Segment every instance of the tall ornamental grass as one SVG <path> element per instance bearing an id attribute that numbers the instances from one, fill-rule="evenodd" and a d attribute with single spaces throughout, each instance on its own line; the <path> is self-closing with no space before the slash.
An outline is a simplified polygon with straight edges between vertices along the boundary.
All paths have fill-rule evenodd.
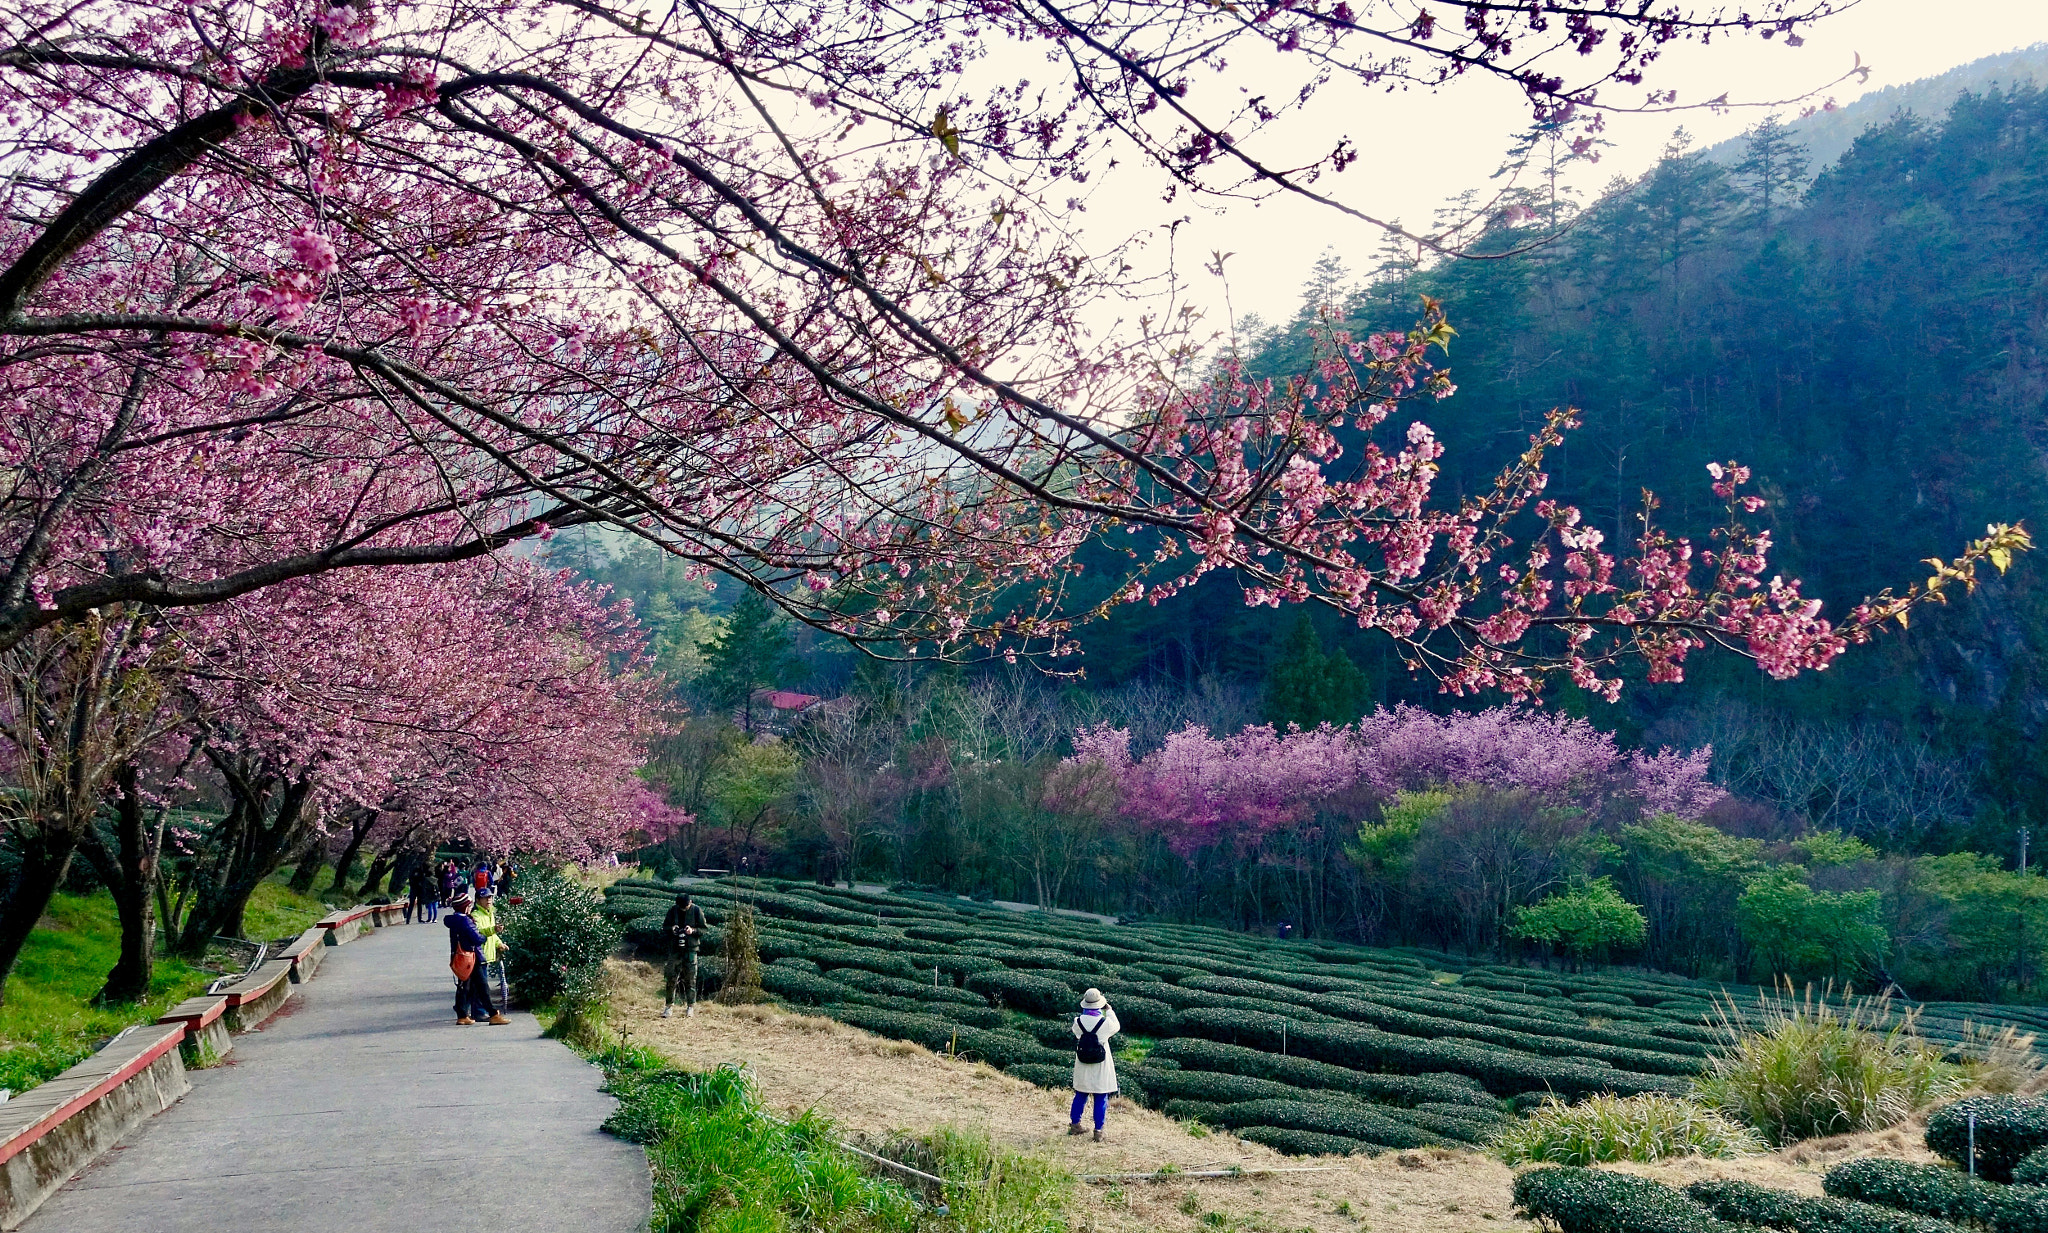
<path id="1" fill-rule="evenodd" d="M 1490 1141 L 1493 1152 L 1507 1164 L 1553 1164 L 1579 1166 L 1618 1161 L 1651 1162 L 1677 1156 L 1701 1156 L 1724 1159 L 1761 1152 L 1768 1147 L 1756 1132 L 1686 1098 L 1652 1093 L 1626 1097 L 1595 1095 L 1578 1104 L 1567 1104 L 1552 1095 L 1524 1118 L 1503 1129 Z"/>
<path id="2" fill-rule="evenodd" d="M 1752 1127 L 1777 1147 L 1810 1138 L 1880 1129 L 1898 1123 L 1935 1100 L 1957 1094 L 1969 1085 L 1965 1070 L 1943 1060 L 1941 1050 L 1916 1035 L 1913 1011 L 1893 1019 L 1886 999 L 1849 999 L 1841 1009 L 1809 987 L 1801 998 L 1787 985 L 1778 998 L 1762 1000 L 1755 1027 L 1742 1026 L 1731 1003 L 1722 1010 L 1727 1040 L 1692 1087 L 1696 1100 Z"/>

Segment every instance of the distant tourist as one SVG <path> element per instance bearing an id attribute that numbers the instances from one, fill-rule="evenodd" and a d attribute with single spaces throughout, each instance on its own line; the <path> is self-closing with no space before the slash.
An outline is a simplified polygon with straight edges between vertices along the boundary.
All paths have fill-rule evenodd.
<path id="1" fill-rule="evenodd" d="M 1277 937 L 1281 940 L 1286 940 L 1291 936 L 1292 928 L 1290 922 L 1282 921 L 1277 928 Z"/>
<path id="2" fill-rule="evenodd" d="M 1109 1042 L 1121 1029 L 1115 1012 L 1098 989 L 1090 988 L 1082 996 L 1080 1013 L 1073 1018 L 1071 1026 L 1076 1040 L 1076 1058 L 1073 1074 L 1074 1097 L 1071 1106 L 1069 1135 L 1080 1135 L 1083 1129 L 1081 1119 L 1089 1097 L 1093 1097 L 1093 1141 L 1102 1142 L 1108 1099 L 1119 1090 Z"/>
<path id="3" fill-rule="evenodd" d="M 473 901 L 467 891 L 459 891 L 451 903 L 445 923 L 450 935 L 451 954 L 450 965 L 456 979 L 456 996 L 455 1007 L 458 1025 L 471 1025 L 481 1018 L 493 1026 L 510 1023 L 493 1004 L 485 978 L 482 956 L 485 940 L 469 912 Z"/>
<path id="4" fill-rule="evenodd" d="M 434 911 L 437 901 L 430 863 L 423 862 L 412 869 L 408 882 L 408 900 L 406 918 L 410 923 L 425 923 L 434 919 Z"/>
<path id="5" fill-rule="evenodd" d="M 486 988 L 495 979 L 499 1006 L 509 1006 L 509 995 L 503 955 L 510 946 L 502 940 L 495 919 L 495 911 L 498 898 L 490 890 L 478 891 L 472 921 L 483 938 L 482 961 Z"/>
<path id="6" fill-rule="evenodd" d="M 493 869 L 488 861 L 479 859 L 471 875 L 471 888 L 478 893 L 493 890 Z"/>
<path id="7" fill-rule="evenodd" d="M 439 899 L 443 905 L 452 905 L 453 899 L 461 884 L 460 870 L 455 862 L 451 859 L 442 863 L 439 870 Z"/>
<path id="8" fill-rule="evenodd" d="M 669 950 L 665 971 L 665 1002 L 662 1018 L 671 1017 L 679 982 L 684 986 L 686 1015 L 693 1016 L 698 990 L 698 954 L 708 923 L 700 906 L 693 904 L 690 892 L 684 891 L 677 896 L 664 921 L 664 934 Z"/>

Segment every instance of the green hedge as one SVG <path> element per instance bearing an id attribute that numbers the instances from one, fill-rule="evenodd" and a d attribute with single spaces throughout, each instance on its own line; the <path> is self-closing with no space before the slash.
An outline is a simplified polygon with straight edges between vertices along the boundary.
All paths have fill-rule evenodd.
<path id="1" fill-rule="evenodd" d="M 818 939 L 821 945 L 869 947 L 893 952 L 908 949 L 909 938 L 900 930 L 815 923 L 798 920 L 776 919 L 773 927 L 780 931 Z"/>
<path id="2" fill-rule="evenodd" d="M 1067 984 L 1044 976 L 1006 971 L 973 972 L 964 982 L 966 988 L 1000 1002 L 1003 1007 L 1040 1015 L 1064 1015 L 1078 1009 L 1079 993 Z"/>
<path id="3" fill-rule="evenodd" d="M 1997 1233 L 2048 1233 L 2048 1188 L 2022 1185 L 2004 1185 L 1973 1178 L 1949 1167 L 1873 1159 L 1848 1162 L 1833 1169 L 1824 1177 L 1823 1188 L 1831 1196 L 1880 1205 L 1933 1217 L 1972 1222 L 1988 1226 Z"/>
<path id="4" fill-rule="evenodd" d="M 917 973 L 905 957 L 900 954 L 871 948 L 827 946 L 811 950 L 799 956 L 811 959 L 828 972 L 836 968 L 857 968 L 885 975 L 913 978 Z"/>
<path id="5" fill-rule="evenodd" d="M 1381 1003 L 1337 995 L 1311 995 L 1315 1009 L 1392 1032 L 1424 1039 L 1460 1038 L 1537 1055 L 1570 1054 L 1582 1058 L 1605 1062 L 1615 1067 L 1646 1074 L 1691 1075 L 1700 1072 L 1703 1052 L 1685 1055 L 1573 1039 L 1568 1046 L 1563 1039 L 1520 1028 L 1513 1029 L 1413 1012 Z M 1684 1048 L 1673 1042 L 1668 1042 L 1673 1049 Z"/>
<path id="6" fill-rule="evenodd" d="M 1205 1040 L 1184 1037 L 1159 1042 L 1147 1057 L 1147 1066 L 1170 1061 L 1191 1072 L 1216 1072 L 1267 1079 L 1305 1089 L 1329 1089 L 1366 1097 L 1374 1102 L 1408 1106 L 1434 1101 L 1494 1109 L 1496 1103 L 1478 1084 L 1462 1075 L 1394 1075 L 1362 1072 L 1298 1056 L 1289 1056 Z"/>
<path id="7" fill-rule="evenodd" d="M 961 982 L 966 977 L 979 972 L 1007 970 L 999 961 L 983 956 L 960 954 L 935 954 L 927 952 L 906 953 L 905 957 L 922 976 L 935 967 L 945 974 Z"/>
<path id="8" fill-rule="evenodd" d="M 1997 1181 L 2010 1181 L 2014 1167 L 2028 1155 L 2048 1145 L 2048 1098 L 2011 1096 L 1983 1096 L 1959 1100 L 1939 1109 L 1929 1119 L 1924 1138 L 1929 1149 L 1948 1160 L 1967 1167 L 1970 1139 L 1970 1117 L 1975 1117 L 1976 1174 Z"/>
<path id="9" fill-rule="evenodd" d="M 1273 1080 L 1244 1075 L 1192 1070 L 1157 1070 L 1152 1067 L 1148 1064 L 1134 1069 L 1142 1071 L 1147 1092 L 1160 1100 L 1190 1100 L 1226 1104 L 1266 1099 L 1354 1103 L 1350 1094 L 1327 1089 L 1304 1089 Z"/>
<path id="10" fill-rule="evenodd" d="M 856 991 L 818 973 L 815 969 L 807 971 L 784 960 L 779 960 L 762 967 L 762 987 L 764 991 L 784 1000 L 809 1005 L 820 1005 L 858 996 Z"/>
<path id="11" fill-rule="evenodd" d="M 863 969 L 846 968 L 838 971 L 834 977 L 848 986 L 873 992 L 926 1001 L 950 1003 L 982 1009 L 988 1009 L 987 1001 L 976 993 L 946 984 L 934 985 L 926 981 L 884 975 Z"/>
<path id="12" fill-rule="evenodd" d="M 1265 1145 L 1284 1154 L 1296 1156 L 1336 1155 L 1377 1155 L 1382 1148 L 1342 1136 L 1283 1127 L 1263 1126 L 1238 1127 L 1233 1133 L 1240 1139 Z"/>
<path id="13" fill-rule="evenodd" d="M 1719 1220 L 1708 1208 L 1676 1190 L 1645 1178 L 1587 1168 L 1545 1167 L 1518 1175 L 1512 1192 L 1519 1212 L 1528 1219 L 1549 1221 L 1565 1233 L 1739 1233 L 1739 1227 Z"/>
<path id="14" fill-rule="evenodd" d="M 1686 1194 L 1726 1221 L 1800 1233 L 1965 1233 L 1961 1227 L 1947 1221 L 1862 1202 L 1832 1197 L 1810 1198 L 1768 1189 L 1742 1180 L 1701 1180 L 1686 1187 Z"/>
<path id="15" fill-rule="evenodd" d="M 1209 1125 L 1235 1129 L 1248 1126 L 1271 1126 L 1336 1135 L 1391 1148 L 1411 1148 L 1439 1145 L 1444 1140 L 1405 1121 L 1391 1117 L 1362 1104 L 1276 1099 L 1260 1099 L 1229 1103 L 1197 1101 L 1166 1101 L 1162 1107 L 1169 1116 L 1193 1116 Z"/>
<path id="16" fill-rule="evenodd" d="M 2048 1184 L 2048 1147 L 2035 1150 L 2021 1160 L 2013 1169 L 2013 1180 L 2015 1184 L 2038 1186 Z"/>
<path id="17" fill-rule="evenodd" d="M 1289 1022 L 1273 1016 L 1196 1008 L 1181 1012 L 1182 1029 L 1186 1034 L 1278 1052 L 1284 1041 L 1290 1052 L 1339 1066 L 1410 1073 L 1449 1071 L 1470 1076 L 1490 1090 L 1504 1095 L 1545 1087 L 1568 1099 L 1605 1090 L 1624 1095 L 1681 1090 L 1683 1085 L 1672 1079 L 1546 1058 L 1454 1039 L 1425 1040 L 1386 1032 L 1361 1025 Z"/>
<path id="18" fill-rule="evenodd" d="M 965 1026 L 940 1017 L 849 1003 L 835 1003 L 820 1007 L 821 1012 L 839 1021 L 882 1035 L 916 1043 L 940 1053 L 957 1044 L 959 1052 L 970 1053 L 999 1068 L 1030 1062 L 1056 1063 L 1063 1058 L 1022 1034 L 1005 1030 L 986 1030 Z"/>
<path id="19" fill-rule="evenodd" d="M 1005 1073 L 1024 1079 L 1041 1087 L 1056 1089 L 1070 1089 L 1073 1075 L 1072 1066 L 1041 1062 L 1015 1064 L 1005 1068 Z"/>

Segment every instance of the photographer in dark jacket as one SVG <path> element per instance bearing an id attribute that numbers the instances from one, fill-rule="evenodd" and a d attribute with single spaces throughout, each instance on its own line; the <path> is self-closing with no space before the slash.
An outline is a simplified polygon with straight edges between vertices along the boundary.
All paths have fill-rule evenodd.
<path id="1" fill-rule="evenodd" d="M 678 895 L 664 920 L 664 935 L 669 951 L 665 969 L 665 1002 L 662 1018 L 671 1017 L 679 981 L 684 984 L 686 1015 L 694 1016 L 698 990 L 698 953 L 708 924 L 701 908 L 693 903 L 689 892 L 685 891 Z"/>

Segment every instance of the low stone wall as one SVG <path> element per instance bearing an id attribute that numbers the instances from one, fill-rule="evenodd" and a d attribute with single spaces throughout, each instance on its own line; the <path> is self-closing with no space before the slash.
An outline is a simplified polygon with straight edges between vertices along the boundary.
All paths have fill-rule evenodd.
<path id="1" fill-rule="evenodd" d="M 325 917 L 280 954 L 219 993 L 191 998 L 171 1009 L 157 1023 L 128 1029 L 90 1058 L 0 1106 L 0 1231 L 15 1231 L 42 1202 L 126 1134 L 191 1090 L 186 1069 L 211 1066 L 232 1051 L 234 1035 L 252 1030 L 274 1015 L 292 996 L 297 985 L 314 977 L 326 948 L 354 940 L 370 930 L 402 921 L 402 905 L 372 905 Z"/>
<path id="2" fill-rule="evenodd" d="M 190 1089 L 179 1047 L 186 1034 L 183 1023 L 132 1028 L 89 1059 L 0 1107 L 0 1213 L 0 1229 L 13 1230 L 79 1169 L 110 1148 L 126 1133 L 176 1101 Z"/>
<path id="3" fill-rule="evenodd" d="M 400 923 L 403 919 L 404 904 L 400 903 L 366 905 L 331 914 L 317 923 L 315 927 L 326 931 L 325 943 L 330 946 L 344 945 L 375 928 Z"/>
<path id="4" fill-rule="evenodd" d="M 293 993 L 293 983 L 290 979 L 293 964 L 288 960 L 273 960 L 265 963 L 237 984 L 223 991 L 227 1004 L 225 1017 L 232 1032 L 241 1033 L 254 1029 L 276 1012 Z"/>

